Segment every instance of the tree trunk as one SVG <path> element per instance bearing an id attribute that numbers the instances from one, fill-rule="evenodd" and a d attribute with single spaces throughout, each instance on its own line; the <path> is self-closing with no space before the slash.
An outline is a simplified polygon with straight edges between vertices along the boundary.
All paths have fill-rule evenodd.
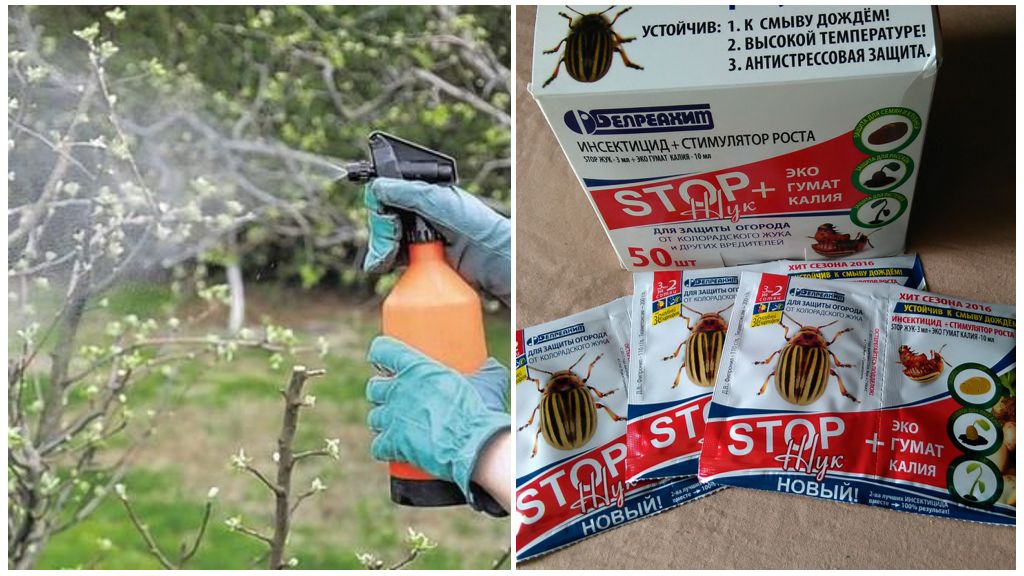
<path id="1" fill-rule="evenodd" d="M 230 308 L 228 326 L 229 333 L 233 335 L 238 333 L 244 325 L 245 317 L 245 300 L 244 285 L 240 263 L 236 257 L 227 265 L 226 274 L 230 292 Z"/>
<path id="2" fill-rule="evenodd" d="M 228 324 L 228 332 L 233 335 L 238 333 L 244 325 L 245 317 L 245 301 L 244 284 L 237 241 L 234 233 L 228 235 L 227 241 L 229 253 L 226 268 L 226 273 L 230 294 L 230 308 Z"/>

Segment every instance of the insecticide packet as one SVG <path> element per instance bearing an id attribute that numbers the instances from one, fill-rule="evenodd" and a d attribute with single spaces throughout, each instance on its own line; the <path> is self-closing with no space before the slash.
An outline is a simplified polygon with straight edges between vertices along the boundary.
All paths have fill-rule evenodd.
<path id="1" fill-rule="evenodd" d="M 916 254 L 891 257 L 813 261 L 779 260 L 780 267 L 776 272 L 780 274 L 825 280 L 837 280 L 885 283 L 920 289 L 926 289 L 924 271 L 920 259 Z"/>
<path id="2" fill-rule="evenodd" d="M 1015 307 L 988 304 L 891 285 L 826 281 L 764 273 L 744 273 L 723 347 L 724 355 L 708 415 L 699 469 L 701 481 L 791 493 L 938 516 L 998 524 L 1015 524 Z"/>
<path id="3" fill-rule="evenodd" d="M 631 521 L 652 515 L 719 489 L 692 479 L 626 486 L 625 477 L 626 443 L 626 350 L 629 324 L 628 297 L 560 319 L 516 332 L 516 397 L 514 415 L 517 426 L 516 459 L 516 558 L 522 560 L 546 553 Z"/>
<path id="4" fill-rule="evenodd" d="M 634 319 L 630 341 L 637 350 L 630 360 L 627 477 L 631 481 L 696 475 L 706 415 L 722 355 L 725 336 L 741 272 L 758 271 L 825 279 L 891 283 L 916 287 L 924 287 L 923 269 L 916 254 L 888 258 L 820 261 L 781 261 L 725 268 L 664 272 L 634 273 L 634 293 L 631 308 Z"/>

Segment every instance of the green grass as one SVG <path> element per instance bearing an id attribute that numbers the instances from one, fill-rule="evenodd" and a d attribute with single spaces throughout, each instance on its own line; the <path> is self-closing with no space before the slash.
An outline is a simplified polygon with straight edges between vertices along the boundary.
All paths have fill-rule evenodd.
<path id="1" fill-rule="evenodd" d="M 161 284 L 150 283 L 132 282 L 114 288 L 99 299 L 107 298 L 107 310 L 114 316 L 120 315 L 135 314 L 141 317 L 146 317 L 156 314 L 173 304 L 173 294 L 169 287 Z"/>
<path id="2" fill-rule="evenodd" d="M 89 567 L 97 569 L 160 569 L 160 564 L 149 552 L 140 534 L 130 523 L 121 502 L 112 497 L 108 499 L 84 522 L 53 539 L 40 558 L 37 569 L 63 569 Z M 290 553 L 300 560 L 300 567 L 306 569 L 361 569 L 356 553 L 371 551 L 376 553 L 386 562 L 396 562 L 402 555 L 404 534 L 387 529 L 391 505 L 383 502 L 365 501 L 358 505 L 359 513 L 349 526 L 337 526 L 332 530 L 312 529 L 297 525 L 293 532 Z M 139 471 L 125 477 L 133 509 L 149 530 L 165 555 L 174 559 L 182 543 L 192 543 L 202 514 L 205 497 L 182 492 L 181 478 L 171 474 Z M 243 569 L 262 566 L 253 563 L 265 553 L 264 545 L 228 529 L 223 521 L 233 514 L 216 500 L 207 533 L 196 555 L 185 567 L 196 569 Z M 484 567 L 501 552 L 484 551 L 468 557 L 441 542 L 437 548 L 423 555 L 413 566 L 424 569 L 447 569 L 473 566 Z M 109 540 L 113 548 L 102 552 L 99 543 L 100 538 Z M 260 526 L 258 518 L 242 517 L 247 526 Z"/>
<path id="3" fill-rule="evenodd" d="M 121 502 L 113 497 L 106 499 L 88 519 L 52 540 L 41 557 L 37 568 L 63 569 L 86 566 L 98 559 L 94 567 L 100 569 L 160 569 L 160 565 L 147 550 L 142 538 L 129 521 Z M 173 557 L 182 542 L 191 542 L 201 516 L 204 500 L 181 493 L 181 479 L 172 474 L 138 471 L 128 475 L 125 480 L 133 507 L 166 554 Z M 224 512 L 215 508 L 210 527 L 199 551 L 188 568 L 245 568 L 244 558 L 256 557 L 262 552 L 260 545 L 230 532 L 223 523 Z M 109 540 L 114 547 L 105 553 L 100 550 L 99 541 L 102 537 Z"/>
<path id="4" fill-rule="evenodd" d="M 308 392 L 317 395 L 316 409 L 304 411 L 295 443 L 298 449 L 320 446 L 325 436 L 342 438 L 342 461 L 318 460 L 296 474 L 296 486 L 305 488 L 313 476 L 321 476 L 330 489 L 306 502 L 295 519 L 289 550 L 305 569 L 360 568 L 355 553 L 372 551 L 389 564 L 403 557 L 406 527 L 412 526 L 440 543 L 415 562 L 414 568 L 487 568 L 509 541 L 509 521 L 489 519 L 465 509 L 421 510 L 397 507 L 388 500 L 385 466 L 371 461 L 367 450 L 371 436 L 363 424 L 369 407 L 364 396 L 365 383 L 373 371 L 363 358 L 370 339 L 378 333 L 377 310 L 373 304 L 359 304 L 315 294 L 256 289 L 250 290 L 254 317 L 271 316 L 274 322 L 292 327 L 305 345 L 321 334 L 333 344 L 329 355 L 321 359 L 313 353 L 300 354 L 293 362 L 327 369 L 327 375 L 313 381 Z M 279 388 L 285 383 L 290 360 L 278 372 L 270 369 L 265 352 L 241 350 L 233 362 L 218 362 L 207 356 L 176 364 L 178 376 L 173 384 L 157 373 L 135 382 L 129 404 L 140 414 L 169 392 L 186 394 L 124 481 L 136 510 L 169 556 L 194 534 L 209 486 L 221 486 L 207 538 L 189 567 L 200 569 L 248 568 L 264 547 L 227 529 L 223 520 L 241 514 L 248 525 L 266 528 L 272 508 L 270 494 L 247 475 L 227 470 L 228 456 L 244 446 L 259 467 L 267 471 L 280 419 Z M 119 502 L 111 496 L 85 521 L 54 537 L 41 554 L 38 568 L 95 567 L 109 569 L 159 568 Z M 101 334 L 108 318 L 128 314 L 161 317 L 152 310 L 171 305 L 169 290 L 135 285 L 110 294 L 108 309 L 94 311 L 80 334 L 80 341 L 107 341 Z M 487 315 L 486 330 L 489 352 L 507 366 L 510 355 L 510 321 L 507 315 Z M 128 443 L 124 438 L 109 443 L 114 455 Z M 110 539 L 114 548 L 102 553 L 99 539 Z M 218 330 L 222 319 L 213 319 L 210 329 Z"/>

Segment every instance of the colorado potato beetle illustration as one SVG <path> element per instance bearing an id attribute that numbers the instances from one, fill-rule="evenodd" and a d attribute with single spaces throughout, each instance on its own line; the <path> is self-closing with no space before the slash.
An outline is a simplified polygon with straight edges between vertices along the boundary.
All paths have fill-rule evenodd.
<path id="1" fill-rule="evenodd" d="M 728 329 L 728 323 L 721 314 L 733 306 L 731 305 L 716 312 L 702 313 L 680 303 L 683 308 L 699 315 L 696 325 L 691 327 L 691 317 L 684 316 L 689 335 L 676 349 L 674 353 L 665 357 L 663 361 L 671 360 L 679 356 L 681 350 L 685 347 L 684 359 L 678 371 L 672 386 L 673 389 L 678 386 L 683 368 L 686 368 L 689 380 L 700 387 L 714 387 L 716 379 L 717 371 L 720 361 L 726 333 Z"/>
<path id="2" fill-rule="evenodd" d="M 813 238 L 816 242 L 810 247 L 818 254 L 828 257 L 845 257 L 863 251 L 867 246 L 872 246 L 867 235 L 860 233 L 852 240 L 850 234 L 843 234 L 838 232 L 833 224 L 827 223 L 819 226 Z"/>
<path id="3" fill-rule="evenodd" d="M 578 15 L 576 19 L 561 11 L 559 15 L 569 20 L 569 33 L 554 48 L 544 51 L 544 55 L 557 53 L 565 43 L 566 47 L 552 75 L 542 86 L 547 87 L 558 75 L 560 68 L 564 62 L 570 76 L 579 82 L 588 83 L 596 82 L 605 76 L 609 70 L 615 53 L 620 55 L 624 65 L 630 68 L 643 70 L 643 67 L 630 61 L 621 45 L 633 41 L 635 37 L 624 38 L 614 31 L 613 27 L 619 17 L 631 10 L 631 7 L 623 8 L 610 20 L 604 15 L 616 6 L 612 6 L 599 13 L 583 14 L 567 6 L 568 9 Z"/>
<path id="4" fill-rule="evenodd" d="M 779 324 L 783 326 L 786 344 L 763 361 L 755 361 L 756 365 L 769 364 L 776 355 L 780 355 L 775 367 L 767 377 L 757 395 L 763 395 L 770 380 L 775 377 L 776 389 L 781 397 L 788 402 L 802 406 L 811 404 L 820 398 L 825 392 L 830 376 L 835 376 L 841 395 L 855 402 L 860 402 L 847 391 L 840 376 L 832 367 L 851 367 L 852 365 L 842 363 L 829 348 L 839 336 L 853 329 L 847 328 L 839 331 L 828 341 L 821 330 L 839 321 L 837 320 L 819 327 L 802 325 L 783 311 L 783 316 L 789 319 L 800 327 L 794 337 L 788 337 L 790 328 L 780 320 Z"/>
<path id="5" fill-rule="evenodd" d="M 923 353 L 916 353 L 906 345 L 902 345 L 899 349 L 899 363 L 903 365 L 903 373 L 912 380 L 923 383 L 929 383 L 937 379 L 944 369 L 945 360 L 941 354 L 944 345 L 937 351 L 931 350 L 931 357 Z"/>
<path id="6" fill-rule="evenodd" d="M 521 431 L 532 425 L 539 409 L 541 413 L 540 424 L 534 438 L 531 458 L 537 454 L 539 436 L 543 434 L 545 441 L 554 448 L 567 451 L 582 447 L 592 438 L 597 429 L 597 409 L 602 409 L 615 421 L 626 420 L 616 414 L 609 408 L 594 399 L 591 394 L 595 395 L 598 399 L 611 395 L 617 390 L 602 392 L 587 384 L 594 366 L 602 358 L 600 353 L 589 365 L 586 377 L 582 378 L 572 370 L 587 356 L 585 352 L 572 366 L 565 370 L 550 372 L 533 367 L 529 369 L 551 376 L 544 385 L 537 378 L 527 378 L 535 383 L 542 396 L 540 401 L 525 424 L 517 429 Z"/>

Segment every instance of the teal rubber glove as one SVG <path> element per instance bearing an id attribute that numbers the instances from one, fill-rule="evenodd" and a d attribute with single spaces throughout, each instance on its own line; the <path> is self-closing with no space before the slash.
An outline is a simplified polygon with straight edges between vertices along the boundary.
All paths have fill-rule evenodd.
<path id="1" fill-rule="evenodd" d="M 402 228 L 399 216 L 389 208 L 415 212 L 434 226 L 446 239 L 446 258 L 459 274 L 471 284 L 489 293 L 503 302 L 507 307 L 510 303 L 511 281 L 511 221 L 497 213 L 475 197 L 454 186 L 441 186 L 420 182 L 386 178 L 376 178 L 364 188 L 364 201 L 369 213 L 369 246 L 363 265 L 364 270 L 371 272 L 385 272 L 396 264 L 402 237 Z"/>
<path id="2" fill-rule="evenodd" d="M 480 491 L 472 489 L 471 482 L 478 458 L 493 439 L 503 432 L 511 432 L 510 416 L 500 408 L 501 397 L 494 393 L 508 388 L 509 370 L 493 359 L 472 376 L 463 376 L 391 337 L 379 336 L 370 345 L 368 360 L 390 375 L 372 377 L 367 384 L 367 397 L 375 406 L 368 414 L 367 425 L 378 433 L 371 445 L 371 454 L 376 460 L 408 462 L 438 478 L 454 482 L 462 490 L 470 504 L 479 509 Z"/>

